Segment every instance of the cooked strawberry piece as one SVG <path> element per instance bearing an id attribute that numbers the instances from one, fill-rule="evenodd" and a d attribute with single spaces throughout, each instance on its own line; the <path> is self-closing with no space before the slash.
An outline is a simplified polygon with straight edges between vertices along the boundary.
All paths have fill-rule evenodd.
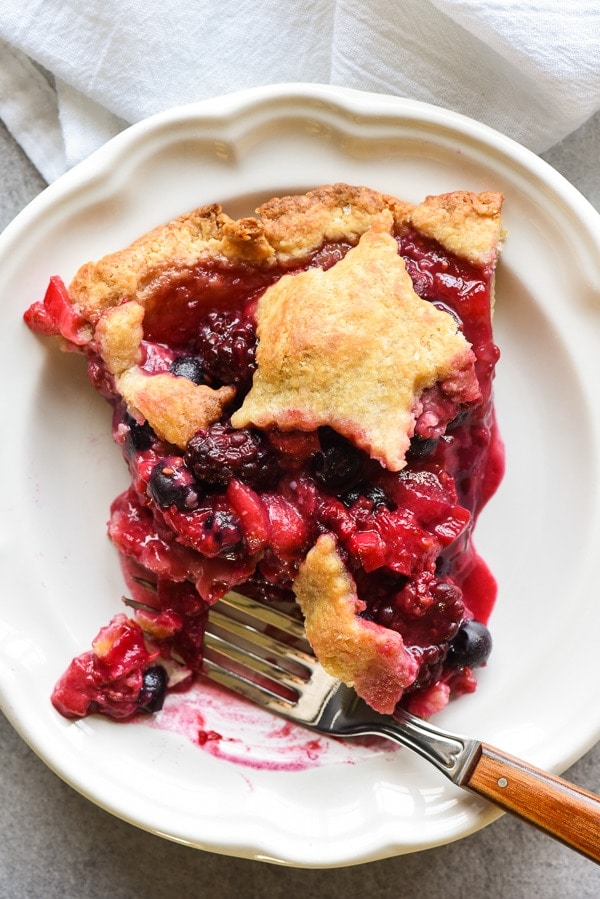
<path id="1" fill-rule="evenodd" d="M 76 347 L 83 346 L 89 342 L 91 335 L 90 325 L 76 310 L 70 301 L 68 291 L 62 280 L 57 276 L 51 276 L 43 301 L 35 303 L 25 312 L 24 317 L 27 324 L 33 331 L 48 336 L 56 336 L 60 335 Z"/>
<path id="2" fill-rule="evenodd" d="M 254 555 L 261 551 L 268 543 L 270 534 L 270 524 L 267 509 L 259 495 L 249 487 L 235 478 L 228 484 L 226 496 L 240 519 L 244 538 L 249 554 Z"/>
<path id="3" fill-rule="evenodd" d="M 161 510 L 164 520 L 174 533 L 180 543 L 190 547 L 208 559 L 235 553 L 245 535 L 244 521 L 234 504 L 218 494 L 206 500 L 194 510 L 193 514 L 181 512 L 175 506 Z"/>
<path id="4" fill-rule="evenodd" d="M 148 651 L 142 630 L 138 625 L 123 614 L 114 616 L 109 625 L 101 629 L 93 643 L 92 651 L 75 658 L 57 684 L 52 695 L 52 702 L 59 712 L 70 719 L 92 713 L 99 713 L 122 719 L 130 718 L 141 710 L 139 699 L 144 682 L 144 673 L 158 657 L 158 650 Z"/>

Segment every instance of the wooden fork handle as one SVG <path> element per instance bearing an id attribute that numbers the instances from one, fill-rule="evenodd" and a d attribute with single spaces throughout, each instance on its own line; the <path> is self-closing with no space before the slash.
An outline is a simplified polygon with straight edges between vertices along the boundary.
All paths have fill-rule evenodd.
<path id="1" fill-rule="evenodd" d="M 596 862 L 600 862 L 600 797 L 526 763 L 482 742 L 480 753 L 464 779 L 462 785 L 518 816 Z"/>

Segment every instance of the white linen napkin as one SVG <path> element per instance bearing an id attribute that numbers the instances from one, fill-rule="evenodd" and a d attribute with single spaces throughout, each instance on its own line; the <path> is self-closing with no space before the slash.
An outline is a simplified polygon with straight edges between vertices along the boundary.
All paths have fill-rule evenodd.
<path id="1" fill-rule="evenodd" d="M 540 153 L 570 133 L 600 108 L 600 6 L 587 0 L 433 0 L 305 0 L 300 5 L 273 0 L 128 0 L 42 0 L 3 0 L 0 16 L 0 117 L 48 181 L 53 179 L 129 124 L 168 108 L 252 86 L 294 82 L 326 83 L 410 97 L 462 112 L 503 132 Z"/>

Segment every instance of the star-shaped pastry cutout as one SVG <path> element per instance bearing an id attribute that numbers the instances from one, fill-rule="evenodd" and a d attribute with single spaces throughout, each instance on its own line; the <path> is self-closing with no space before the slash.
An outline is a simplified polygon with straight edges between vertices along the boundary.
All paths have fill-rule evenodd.
<path id="1" fill-rule="evenodd" d="M 316 268 L 284 276 L 265 291 L 257 306 L 257 366 L 252 387 L 232 421 L 235 428 L 251 425 L 261 428 L 312 430 L 329 425 L 390 470 L 402 469 L 418 411 L 418 399 L 423 390 L 445 380 L 468 387 L 471 398 L 477 391 L 472 350 L 453 317 L 417 296 L 392 233 L 392 215 L 383 211 L 344 258 L 328 270 Z"/>

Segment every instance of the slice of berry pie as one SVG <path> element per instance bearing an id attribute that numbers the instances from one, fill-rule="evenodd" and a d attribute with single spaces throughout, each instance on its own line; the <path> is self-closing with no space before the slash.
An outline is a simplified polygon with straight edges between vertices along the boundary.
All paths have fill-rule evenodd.
<path id="1" fill-rule="evenodd" d="M 474 668 L 486 663 L 492 643 L 486 625 L 495 597 L 495 581 L 471 544 L 475 519 L 502 479 L 503 457 L 492 405 L 492 380 L 498 355 L 491 329 L 495 268 L 502 239 L 501 194 L 458 192 L 427 198 L 417 207 L 366 188 L 335 183 L 301 195 L 273 199 L 258 208 L 256 217 L 232 220 L 217 205 L 200 208 L 150 232 L 125 249 L 81 267 L 67 290 L 60 278 L 52 277 L 44 300 L 28 309 L 24 319 L 35 332 L 60 336 L 64 347 L 86 354 L 90 382 L 113 405 L 113 433 L 131 473 L 131 485 L 112 505 L 108 532 L 121 557 L 131 614 L 120 613 L 98 634 L 90 651 L 73 660 L 53 692 L 55 708 L 70 718 L 97 712 L 120 718 L 160 709 L 166 690 L 182 689 L 202 670 L 203 634 L 209 607 L 230 589 L 273 602 L 295 601 L 303 614 L 308 637 L 323 666 L 353 687 L 375 709 L 390 714 L 398 703 L 426 716 L 443 707 L 450 697 L 475 690 Z"/>

